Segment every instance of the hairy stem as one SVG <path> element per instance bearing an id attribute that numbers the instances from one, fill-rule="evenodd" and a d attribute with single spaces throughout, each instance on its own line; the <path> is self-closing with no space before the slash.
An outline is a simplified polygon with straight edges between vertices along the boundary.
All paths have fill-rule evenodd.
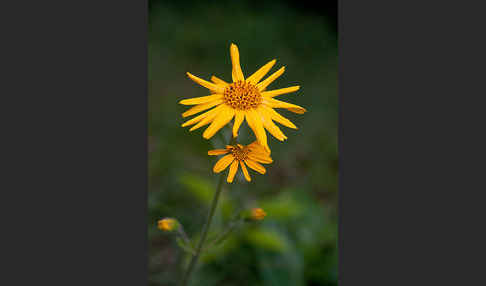
<path id="1" fill-rule="evenodd" d="M 219 196 L 223 187 L 224 177 L 225 173 L 223 172 L 219 176 L 219 180 L 218 185 L 216 188 L 216 192 L 214 195 L 213 200 L 211 204 L 211 208 L 209 212 L 208 218 L 203 228 L 202 234 L 196 249 L 196 254 L 192 256 L 191 261 L 187 270 L 182 279 L 181 286 L 187 286 L 187 283 L 189 283 L 189 279 L 196 264 L 202 249 L 212 221 L 213 221 L 214 213 L 218 204 Z"/>
<path id="2" fill-rule="evenodd" d="M 221 192 L 224 179 L 224 172 L 220 176 L 216 192 L 213 198 L 208 218 L 203 228 L 202 235 L 199 241 L 197 246 L 195 255 L 193 255 L 189 265 L 181 283 L 182 286 L 186 286 L 193 271 L 199 257 L 201 253 L 202 248 L 206 239 L 207 234 L 209 230 L 210 225 L 214 216 L 215 211 L 219 198 Z"/>
<path id="3" fill-rule="evenodd" d="M 190 263 L 182 279 L 181 286 L 187 286 L 188 282 L 198 260 L 209 230 L 219 199 L 223 184 L 225 172 L 221 172 L 220 176 L 216 191 L 212 201 L 209 214 L 206 222 L 203 228 L 202 234 L 197 246 L 195 255 L 192 256 Z M 231 137 L 230 144 L 234 144 L 235 138 Z"/>
<path id="4" fill-rule="evenodd" d="M 231 223 L 227 229 L 218 237 L 209 245 L 211 246 L 215 246 L 219 244 L 229 236 L 234 229 L 241 225 L 241 220 L 236 222 Z"/>

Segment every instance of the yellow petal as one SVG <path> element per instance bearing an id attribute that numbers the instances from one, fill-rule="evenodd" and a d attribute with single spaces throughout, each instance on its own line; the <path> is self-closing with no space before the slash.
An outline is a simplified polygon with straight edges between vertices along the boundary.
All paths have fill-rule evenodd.
<path id="1" fill-rule="evenodd" d="M 210 150 L 208 151 L 208 155 L 221 155 L 226 154 L 230 151 L 226 149 L 216 149 L 214 150 Z"/>
<path id="2" fill-rule="evenodd" d="M 266 155 L 270 155 L 271 153 L 264 149 L 258 142 L 259 141 L 255 141 L 253 142 L 247 146 L 253 152 L 260 153 Z"/>
<path id="3" fill-rule="evenodd" d="M 186 105 L 194 105 L 206 103 L 211 101 L 223 98 L 223 94 L 216 94 L 212 95 L 194 98 L 186 99 L 179 101 L 179 104 Z"/>
<path id="4" fill-rule="evenodd" d="M 259 141 L 255 141 L 253 142 L 246 147 L 251 151 L 250 154 L 254 154 L 270 158 L 270 154 L 272 154 L 257 142 Z"/>
<path id="5" fill-rule="evenodd" d="M 205 139 L 209 139 L 219 130 L 225 125 L 229 122 L 230 122 L 233 117 L 235 114 L 235 110 L 232 108 L 225 106 L 227 105 L 222 105 L 226 107 L 222 109 L 220 113 L 214 120 L 208 128 L 204 131 L 203 136 Z"/>
<path id="6" fill-rule="evenodd" d="M 273 160 L 268 156 L 262 154 L 250 153 L 249 155 L 248 153 L 248 158 L 249 158 L 257 162 L 262 163 L 269 164 L 273 162 Z"/>
<path id="7" fill-rule="evenodd" d="M 207 116 L 203 118 L 200 122 L 191 128 L 190 129 L 189 131 L 191 131 L 195 130 L 212 122 L 214 119 L 224 107 L 224 105 L 220 105 L 205 113 Z"/>
<path id="8" fill-rule="evenodd" d="M 244 161 L 248 166 L 249 167 L 254 170 L 260 173 L 261 174 L 265 174 L 266 170 L 263 166 L 256 162 L 250 159 L 248 159 Z"/>
<path id="9" fill-rule="evenodd" d="M 254 73 L 249 77 L 246 80 L 254 85 L 258 83 L 268 72 L 273 66 L 276 62 L 276 60 L 274 59 L 263 66 Z"/>
<path id="10" fill-rule="evenodd" d="M 211 81 L 218 85 L 226 87 L 224 86 L 228 85 L 228 83 L 221 79 L 213 75 L 211 78 Z"/>
<path id="11" fill-rule="evenodd" d="M 245 178 L 249 183 L 251 180 L 251 178 L 244 162 L 245 161 L 241 161 L 240 164 L 242 170 Z"/>
<path id="12" fill-rule="evenodd" d="M 282 67 L 274 73 L 261 82 L 257 84 L 257 87 L 259 91 L 262 91 L 271 83 L 284 73 L 285 69 L 285 67 Z"/>
<path id="13" fill-rule="evenodd" d="M 288 108 L 286 109 L 294 113 L 298 114 L 302 114 L 308 111 L 306 109 L 299 106 L 298 107 L 294 107 Z"/>
<path id="14" fill-rule="evenodd" d="M 232 64 L 232 69 L 236 80 L 240 80 L 243 81 L 244 79 L 243 73 L 241 69 L 240 62 L 238 47 L 234 44 L 232 43 L 230 47 L 230 52 Z M 233 81 L 235 81 L 234 78 Z"/>
<path id="15" fill-rule="evenodd" d="M 232 183 L 238 168 L 238 160 L 234 160 L 231 165 L 230 168 L 229 173 L 227 178 L 227 182 L 230 183 Z"/>
<path id="16" fill-rule="evenodd" d="M 272 120 L 273 120 L 287 127 L 295 129 L 298 129 L 292 122 L 275 111 L 274 109 L 267 106 L 262 105 L 261 107 L 270 114 Z"/>
<path id="17" fill-rule="evenodd" d="M 182 117 L 185 117 L 190 116 L 203 111 L 211 108 L 222 103 L 223 103 L 223 99 L 219 99 L 206 103 L 197 105 L 193 107 L 186 111 L 187 112 L 182 113 Z"/>
<path id="18" fill-rule="evenodd" d="M 263 126 L 264 126 L 266 130 L 276 138 L 281 141 L 283 141 L 287 138 L 280 129 L 279 127 L 274 124 L 271 118 L 270 114 L 267 113 L 265 109 L 261 108 L 261 106 L 257 107 L 257 111 L 260 115 L 262 119 Z"/>
<path id="19" fill-rule="evenodd" d="M 224 87 L 220 86 L 204 80 L 191 74 L 188 72 L 186 73 L 190 79 L 204 87 L 208 88 L 210 90 L 215 92 L 216 93 L 223 94 L 224 92 Z"/>
<path id="20" fill-rule="evenodd" d="M 218 173 L 222 171 L 227 168 L 228 165 L 232 163 L 234 159 L 233 155 L 229 154 L 218 160 L 218 162 L 214 165 L 213 170 L 213 172 Z"/>
<path id="21" fill-rule="evenodd" d="M 302 114 L 306 112 L 307 110 L 304 108 L 300 106 L 292 104 L 278 100 L 271 98 L 264 98 L 263 101 L 263 103 L 273 108 L 284 108 L 290 111 L 298 114 Z"/>
<path id="22" fill-rule="evenodd" d="M 183 127 L 184 127 L 195 124 L 196 123 L 205 118 L 205 117 L 212 111 L 210 110 L 195 117 L 185 122 L 180 126 Z"/>
<path id="23" fill-rule="evenodd" d="M 248 124 L 253 131 L 260 145 L 261 145 L 267 150 L 269 150 L 266 133 L 263 127 L 259 114 L 253 109 L 250 109 L 245 112 L 245 117 L 248 123 Z"/>
<path id="24" fill-rule="evenodd" d="M 300 89 L 300 86 L 294 86 L 290 87 L 279 89 L 269 91 L 265 91 L 260 94 L 263 96 L 270 97 L 274 97 L 280 95 L 289 93 L 294 92 Z"/>
<path id="25" fill-rule="evenodd" d="M 237 137 L 238 135 L 238 131 L 244 119 L 244 112 L 240 110 L 237 110 L 235 116 L 235 120 L 233 126 L 233 137 Z"/>

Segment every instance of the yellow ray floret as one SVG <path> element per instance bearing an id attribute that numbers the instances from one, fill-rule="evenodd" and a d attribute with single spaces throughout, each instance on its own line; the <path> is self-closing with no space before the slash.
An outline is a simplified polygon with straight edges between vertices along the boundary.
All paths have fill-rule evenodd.
<path id="1" fill-rule="evenodd" d="M 253 74 L 249 77 L 246 80 L 255 85 L 264 77 L 273 66 L 276 62 L 276 60 L 274 59 L 263 66 Z"/>
<path id="2" fill-rule="evenodd" d="M 223 98 L 223 94 L 214 94 L 214 95 L 199 97 L 189 99 L 181 100 L 179 103 L 183 105 L 194 105 L 201 104 L 216 100 L 221 99 Z"/>
<path id="3" fill-rule="evenodd" d="M 264 101 L 265 105 L 266 105 L 273 108 L 284 108 L 290 111 L 298 114 L 302 114 L 306 112 L 306 109 L 297 105 L 292 104 L 288 103 L 278 100 L 271 98 L 265 98 Z"/>
<path id="4" fill-rule="evenodd" d="M 195 105 L 181 115 L 185 117 L 205 112 L 183 123 L 183 127 L 194 125 L 190 130 L 194 130 L 209 124 L 207 128 L 203 133 L 204 138 L 209 139 L 234 118 L 233 131 L 233 137 L 237 137 L 240 126 L 246 120 L 262 148 L 269 152 L 266 131 L 279 140 L 284 141 L 287 137 L 274 122 L 290 128 L 298 129 L 292 122 L 278 113 L 274 109 L 279 107 L 298 114 L 306 113 L 306 109 L 300 106 L 275 99 L 276 96 L 294 92 L 300 90 L 300 85 L 272 90 L 265 89 L 285 72 L 285 67 L 281 68 L 262 81 L 265 76 L 275 64 L 276 60 L 268 62 L 245 80 L 240 64 L 240 57 L 238 47 L 234 44 L 230 45 L 230 55 L 232 66 L 232 83 L 227 82 L 215 76 L 211 76 L 211 83 L 187 72 L 188 77 L 195 82 L 210 90 L 211 95 L 181 100 L 179 103 L 183 105 Z M 252 166 L 258 168 L 257 164 Z"/>
<path id="5" fill-rule="evenodd" d="M 229 122 L 230 122 L 232 118 L 233 118 L 235 113 L 234 109 L 232 109 L 226 106 L 223 106 L 222 110 L 214 119 L 208 128 L 204 131 L 203 136 L 206 140 L 210 138 L 219 130 Z"/>
<path id="6" fill-rule="evenodd" d="M 211 108 L 217 105 L 220 105 L 223 101 L 222 99 L 218 99 L 216 100 L 207 102 L 207 103 L 200 104 L 193 107 L 188 110 L 181 115 L 184 117 L 185 117 L 193 115 Z"/>
<path id="7" fill-rule="evenodd" d="M 229 84 L 228 83 L 221 79 L 213 75 L 211 78 L 211 81 L 216 84 L 221 86 L 225 87 Z"/>
<path id="8" fill-rule="evenodd" d="M 234 44 L 232 43 L 230 46 L 230 53 L 232 65 L 233 75 L 234 73 L 233 80 L 234 81 L 243 81 L 244 79 L 243 73 L 240 64 L 240 60 L 238 47 Z"/>
<path id="9" fill-rule="evenodd" d="M 216 93 L 223 93 L 224 91 L 224 87 L 220 86 L 204 80 L 191 74 L 188 71 L 187 73 L 188 77 L 194 81 L 202 86 L 207 88 L 212 91 Z"/>
<path id="10" fill-rule="evenodd" d="M 274 97 L 280 95 L 289 93 L 294 92 L 300 89 L 300 86 L 294 86 L 286 88 L 285 88 L 273 90 L 271 91 L 265 91 L 261 93 L 263 96 L 268 97 Z"/>
<path id="11" fill-rule="evenodd" d="M 208 155 L 225 155 L 214 164 L 213 170 L 215 173 L 219 173 L 229 167 L 227 182 L 232 183 L 240 165 L 246 181 L 251 181 L 251 177 L 246 167 L 246 166 L 261 174 L 266 174 L 266 169 L 260 164 L 269 164 L 273 162 L 268 151 L 256 141 L 246 146 L 240 144 L 232 145 L 227 145 L 225 149 L 217 149 L 208 151 Z"/>
<path id="12" fill-rule="evenodd" d="M 261 82 L 256 85 L 259 90 L 260 91 L 261 91 L 265 90 L 267 86 L 277 79 L 279 77 L 285 72 L 285 67 L 282 67 L 274 73 Z"/>

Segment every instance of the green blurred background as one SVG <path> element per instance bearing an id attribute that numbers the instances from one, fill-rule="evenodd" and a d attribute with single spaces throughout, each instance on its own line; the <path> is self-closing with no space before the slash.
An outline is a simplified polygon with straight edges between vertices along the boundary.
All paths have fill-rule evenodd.
<path id="1" fill-rule="evenodd" d="M 226 127 L 209 141 L 202 138 L 204 127 L 192 132 L 179 126 L 185 121 L 180 115 L 188 108 L 177 104 L 181 99 L 208 95 L 208 91 L 188 79 L 184 73 L 189 72 L 208 80 L 213 74 L 227 81 L 231 81 L 230 42 L 238 44 L 244 75 L 250 75 L 262 65 L 275 58 L 277 63 L 269 74 L 284 65 L 287 72 L 269 86 L 268 90 L 297 85 L 301 86 L 300 92 L 279 96 L 278 99 L 305 107 L 309 111 L 302 116 L 282 109 L 277 110 L 300 128 L 295 130 L 280 126 L 289 139 L 282 143 L 268 135 L 274 163 L 266 166 L 267 174 L 261 175 L 251 171 L 252 183 L 244 181 L 240 170 L 233 185 L 226 185 L 211 229 L 215 232 L 221 231 L 234 213 L 241 209 L 261 206 L 268 214 L 263 222 L 248 224 L 238 230 L 221 246 L 202 256 L 193 277 L 191 285 L 268 285 L 276 286 L 299 285 L 337 285 L 337 198 L 338 184 L 337 123 L 338 102 L 337 93 L 337 41 L 335 1 L 321 8 L 311 6 L 308 1 L 156 1 L 149 1 L 148 73 L 149 77 L 149 179 L 148 210 L 149 260 L 149 285 L 177 285 L 189 258 L 177 245 L 173 237 L 157 229 L 156 221 L 164 217 L 175 217 L 182 223 L 189 236 L 197 238 L 208 211 L 208 207 L 216 186 L 218 175 L 211 173 L 217 158 L 207 156 L 207 150 L 223 147 L 231 134 Z M 244 122 L 239 139 L 242 144 L 251 143 L 255 138 Z"/>

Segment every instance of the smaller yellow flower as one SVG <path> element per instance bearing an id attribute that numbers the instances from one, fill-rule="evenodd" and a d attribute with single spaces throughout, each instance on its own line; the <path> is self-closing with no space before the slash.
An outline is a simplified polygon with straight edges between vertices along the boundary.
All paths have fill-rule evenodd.
<path id="1" fill-rule="evenodd" d="M 225 149 L 208 150 L 208 155 L 221 155 L 228 154 L 221 158 L 214 166 L 213 170 L 215 173 L 219 173 L 224 170 L 229 166 L 230 166 L 227 182 L 232 183 L 239 166 L 240 165 L 246 180 L 251 182 L 251 178 L 247 169 L 246 165 L 261 174 L 266 174 L 266 169 L 259 163 L 268 164 L 273 162 L 270 156 L 270 153 L 256 141 L 246 146 L 240 144 L 232 145 L 227 145 Z"/>
<path id="2" fill-rule="evenodd" d="M 167 231 L 172 231 L 177 228 L 178 224 L 177 220 L 176 220 L 172 218 L 165 218 L 158 221 L 158 227 L 160 230 Z"/>
<path id="3" fill-rule="evenodd" d="M 254 220 L 263 220 L 266 215 L 266 213 L 263 209 L 259 208 L 253 208 L 251 211 L 251 218 Z"/>

